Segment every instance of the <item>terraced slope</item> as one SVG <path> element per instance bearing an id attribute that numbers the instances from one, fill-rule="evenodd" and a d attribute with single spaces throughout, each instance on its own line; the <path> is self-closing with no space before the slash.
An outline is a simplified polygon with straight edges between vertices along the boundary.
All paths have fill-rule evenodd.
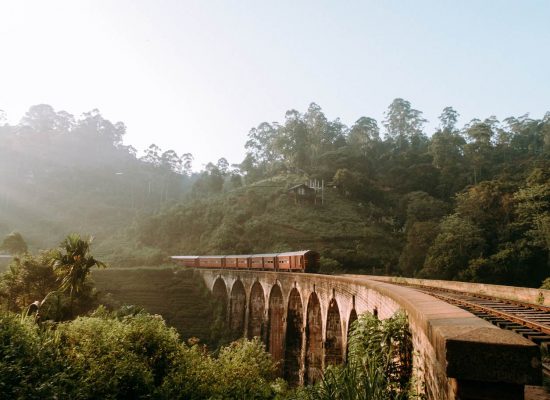
<path id="1" fill-rule="evenodd" d="M 162 315 L 169 325 L 175 327 L 180 333 L 184 340 L 193 337 L 199 338 L 201 342 L 209 344 L 211 339 L 210 328 L 212 321 L 212 313 L 211 298 L 202 280 L 191 271 L 185 270 L 177 270 L 166 268 L 151 268 L 115 269 L 97 270 L 92 273 L 97 288 L 101 293 L 104 302 L 115 306 L 126 305 L 134 305 L 142 307 L 150 313 Z"/>

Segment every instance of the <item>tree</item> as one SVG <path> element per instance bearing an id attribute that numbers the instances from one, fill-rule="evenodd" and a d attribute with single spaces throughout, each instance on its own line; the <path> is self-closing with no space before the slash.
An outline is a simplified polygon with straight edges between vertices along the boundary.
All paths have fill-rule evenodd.
<path id="1" fill-rule="evenodd" d="M 332 142 L 329 136 L 328 121 L 320 106 L 315 103 L 311 103 L 303 117 L 307 131 L 307 139 L 310 143 L 311 161 L 317 159 L 324 151 L 327 145 L 328 145 Z"/>
<path id="2" fill-rule="evenodd" d="M 441 130 L 435 132 L 431 139 L 429 151 L 433 158 L 432 164 L 440 171 L 440 184 L 437 191 L 445 198 L 448 198 L 459 190 L 464 187 L 465 183 L 464 178 L 465 163 L 464 158 L 464 147 L 466 143 L 465 139 L 460 134 L 460 133 L 449 128 L 449 122 L 446 122 L 447 126 Z"/>
<path id="3" fill-rule="evenodd" d="M 542 121 L 542 125 L 543 146 L 543 150 L 545 154 L 550 154 L 550 111 L 546 112 L 544 117 Z"/>
<path id="4" fill-rule="evenodd" d="M 54 110 L 52 106 L 45 104 L 41 104 L 37 105 L 31 106 L 25 115 L 21 120 L 21 125 L 26 126 L 32 129 L 33 131 L 41 133 L 47 133 L 55 130 L 56 124 L 57 115 Z"/>
<path id="5" fill-rule="evenodd" d="M 218 170 L 220 173 L 220 175 L 225 176 L 228 174 L 229 164 L 227 160 L 228 159 L 221 157 L 217 162 L 216 166 Z"/>
<path id="6" fill-rule="evenodd" d="M 440 123 L 440 127 L 441 131 L 454 132 L 456 129 L 456 124 L 460 115 L 458 112 L 451 107 L 445 107 L 439 117 Z"/>
<path id="7" fill-rule="evenodd" d="M 399 210 L 399 218 L 407 228 L 416 222 L 434 221 L 438 221 L 448 213 L 450 208 L 448 204 L 429 195 L 428 193 L 420 191 L 415 191 L 407 194 L 401 199 Z"/>
<path id="8" fill-rule="evenodd" d="M 281 157 L 280 151 L 277 147 L 277 140 L 278 132 L 280 127 L 276 124 L 273 125 L 263 121 L 259 126 L 250 130 L 248 135 L 248 139 L 245 145 L 247 156 L 254 160 L 256 166 L 271 164 Z"/>
<path id="9" fill-rule="evenodd" d="M 376 120 L 369 117 L 360 117 L 351 128 L 348 137 L 349 144 L 352 146 L 356 146 L 366 155 L 368 150 L 372 148 L 375 143 L 380 141 L 379 128 Z"/>
<path id="10" fill-rule="evenodd" d="M 526 229 L 528 236 L 534 245 L 544 248 L 550 254 L 550 172 L 546 169 L 535 168 L 527 179 L 527 185 L 514 194 L 514 199 L 517 203 L 517 212 L 519 219 Z"/>
<path id="11" fill-rule="evenodd" d="M 82 292 L 85 286 L 85 282 L 89 274 L 92 267 L 105 268 L 106 264 L 94 258 L 90 253 L 90 246 L 92 242 L 92 238 L 82 239 L 79 234 L 72 233 L 67 236 L 60 245 L 62 247 L 52 252 L 51 259 L 51 264 L 56 272 L 59 272 L 61 281 L 60 290 L 69 292 L 71 315 L 73 312 L 73 305 L 74 297 Z"/>
<path id="12" fill-rule="evenodd" d="M 183 172 L 186 175 L 191 175 L 192 169 L 192 163 L 194 159 L 192 154 L 190 153 L 184 153 L 181 157 Z"/>
<path id="13" fill-rule="evenodd" d="M 475 185 L 481 180 L 489 178 L 489 170 L 491 163 L 491 158 L 493 147 L 492 141 L 493 139 L 495 126 L 498 121 L 492 117 L 482 122 L 475 119 L 471 121 L 469 125 L 466 126 L 465 133 L 469 140 L 468 144 L 465 147 L 465 153 L 473 167 L 473 181 Z"/>
<path id="14" fill-rule="evenodd" d="M 176 173 L 181 173 L 182 164 L 182 160 L 180 158 L 174 150 L 168 150 L 163 152 L 160 158 L 160 166 L 164 168 L 167 172 L 168 171 Z"/>
<path id="15" fill-rule="evenodd" d="M 281 154 L 284 161 L 290 166 L 302 171 L 310 165 L 311 153 L 311 143 L 308 136 L 308 128 L 301 114 L 296 110 L 288 110 L 285 115 L 285 123 L 282 129 L 282 135 L 278 135 L 276 143 L 276 147 Z"/>
<path id="16" fill-rule="evenodd" d="M 407 276 L 414 276 L 421 270 L 424 265 L 428 251 L 439 232 L 439 224 L 434 221 L 414 221 L 406 231 L 406 244 L 401 253 L 399 260 L 399 267 L 403 274 Z"/>
<path id="17" fill-rule="evenodd" d="M 499 181 L 485 181 L 471 187 L 456 195 L 456 211 L 459 216 L 475 223 L 482 231 L 486 242 L 488 246 L 487 250 L 491 252 L 495 251 L 499 243 L 508 240 L 509 231 L 508 224 L 513 220 L 513 186 Z"/>
<path id="18" fill-rule="evenodd" d="M 42 253 L 37 256 L 33 256 L 27 253 L 23 256 L 14 258 L 6 272 L 0 275 L 0 296 L 6 299 L 8 310 L 19 312 L 23 310 L 27 307 L 34 301 L 42 301 L 49 293 L 57 288 L 57 278 L 50 264 L 48 266 L 48 253 Z"/>
<path id="19" fill-rule="evenodd" d="M 17 232 L 12 232 L 5 237 L 0 248 L 0 250 L 6 251 L 10 254 L 14 255 L 21 254 L 27 252 L 27 245 L 21 234 Z"/>
<path id="20" fill-rule="evenodd" d="M 472 222 L 467 219 L 461 218 L 458 214 L 453 214 L 443 220 L 440 226 L 440 232 L 435 239 L 428 251 L 425 263 L 420 276 L 435 279 L 453 280 L 458 278 L 463 271 L 467 269 L 470 260 L 480 257 L 482 255 L 485 244 L 481 229 Z"/>
<path id="21" fill-rule="evenodd" d="M 422 129 L 427 120 L 422 117 L 422 112 L 412 108 L 409 101 L 398 98 L 393 100 L 385 114 L 385 118 L 383 124 L 386 129 L 386 136 L 396 144 L 397 148 L 401 150 L 410 146 L 417 147 L 421 145 L 426 139 Z"/>
<path id="22" fill-rule="evenodd" d="M 113 123 L 103 117 L 98 109 L 94 109 L 90 111 L 83 113 L 81 118 L 78 122 L 75 130 L 81 134 L 93 137 L 96 143 L 101 143 L 113 146 L 121 145 L 123 136 L 126 132 L 126 127 L 124 123 L 120 122 Z"/>
<path id="23" fill-rule="evenodd" d="M 161 164 L 161 151 L 162 151 L 160 147 L 153 143 L 145 150 L 144 151 L 145 154 L 139 159 L 154 166 L 160 166 Z"/>

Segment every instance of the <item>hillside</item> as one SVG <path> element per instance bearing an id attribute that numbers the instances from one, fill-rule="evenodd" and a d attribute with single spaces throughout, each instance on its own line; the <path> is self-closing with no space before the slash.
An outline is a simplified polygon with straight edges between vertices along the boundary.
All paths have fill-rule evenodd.
<path id="1" fill-rule="evenodd" d="M 191 172 L 192 155 L 159 150 L 153 143 L 139 159 L 131 146 L 121 145 L 126 126 L 105 120 L 97 110 L 85 114 L 79 119 L 45 105 L 32 106 L 18 125 L 0 125 L 0 216 L 0 236 L 17 230 L 25 238 L 31 251 L 56 245 L 69 232 L 95 235 L 94 254 L 117 267 L 163 264 L 171 254 L 256 253 L 312 248 L 321 252 L 324 271 L 341 270 L 538 287 L 550 274 L 550 112 L 541 119 L 521 117 L 475 119 L 458 128 L 458 111 L 446 106 L 439 118 L 440 126 L 430 137 L 424 130 L 425 118 L 407 100 L 396 98 L 389 106 L 380 130 L 379 122 L 365 115 L 348 128 L 339 119 L 329 120 L 319 106 L 313 102 L 304 113 L 289 109 L 283 122 L 263 122 L 250 130 L 242 163 L 230 166 L 225 158 L 207 164 L 201 172 Z M 296 203 L 289 189 L 310 180 L 327 182 L 324 204 Z"/>
<path id="2" fill-rule="evenodd" d="M 333 267 L 339 264 L 351 268 L 370 271 L 374 268 L 386 268 L 396 264 L 399 256 L 401 234 L 391 231 L 391 225 L 378 215 L 381 211 L 371 204 L 367 205 L 345 198 L 335 187 L 327 187 L 324 192 L 324 205 L 320 204 L 320 194 L 317 204 L 295 202 L 294 195 L 287 189 L 305 180 L 303 176 L 289 174 L 276 176 L 217 196 L 201 199 L 178 205 L 166 211 L 143 220 L 136 228 L 136 234 L 140 242 L 148 246 L 162 249 L 166 254 L 222 254 L 276 252 L 304 249 L 316 249 L 323 255 L 326 267 Z"/>
<path id="3" fill-rule="evenodd" d="M 114 123 L 102 117 L 98 110 L 85 113 L 78 119 L 63 111 L 56 111 L 49 105 L 33 105 L 17 125 L 0 124 L 0 238 L 13 231 L 21 232 L 31 251 L 55 246 L 70 232 L 96 236 L 96 243 L 111 240 L 114 233 L 124 230 L 133 220 L 157 211 L 182 199 L 191 186 L 192 179 L 188 176 L 190 154 L 179 156 L 172 150 L 164 151 L 152 144 L 143 157 L 138 157 L 135 148 L 121 144 L 126 128 L 122 122 Z"/>

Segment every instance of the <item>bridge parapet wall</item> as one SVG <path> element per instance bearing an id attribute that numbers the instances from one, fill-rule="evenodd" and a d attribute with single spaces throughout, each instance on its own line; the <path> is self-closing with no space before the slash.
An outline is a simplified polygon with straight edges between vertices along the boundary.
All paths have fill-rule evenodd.
<path id="1" fill-rule="evenodd" d="M 223 281 L 227 291 L 229 319 L 233 318 L 231 308 L 231 295 L 234 284 L 238 281 L 244 286 L 246 294 L 245 328 L 241 335 L 246 337 L 249 329 L 251 287 L 257 282 L 262 286 L 265 305 L 263 335 L 269 346 L 282 348 L 268 348 L 279 357 L 297 352 L 285 352 L 285 347 L 292 347 L 299 343 L 298 354 L 299 370 L 290 372 L 282 359 L 282 372 L 287 377 L 301 383 L 315 381 L 328 362 L 335 359 L 335 349 L 342 352 L 341 359 L 345 358 L 348 329 L 354 314 L 375 313 L 382 319 L 388 318 L 401 308 L 408 316 L 414 346 L 413 365 L 417 390 L 433 400 L 473 399 L 523 399 L 523 385 L 537 383 L 540 379 L 540 357 L 538 347 L 531 342 L 511 332 L 502 330 L 461 309 L 410 288 L 399 286 L 362 276 L 336 276 L 256 271 L 218 270 L 199 270 L 209 288 L 213 289 L 217 282 Z M 282 314 L 270 312 L 269 305 L 275 285 L 280 289 L 284 309 Z M 289 313 L 290 294 L 295 289 L 299 292 L 303 313 Z M 339 320 L 341 339 L 331 333 Z M 331 323 L 327 324 L 331 302 Z M 289 322 L 298 315 L 302 320 Z M 334 309 L 338 309 L 339 317 L 334 317 Z M 321 321 L 317 321 L 315 312 L 319 312 Z M 327 348 L 332 349 L 329 357 Z M 294 294 L 293 304 L 297 301 Z"/>
<path id="2" fill-rule="evenodd" d="M 480 294 L 495 297 L 529 303 L 545 305 L 550 307 L 550 290 L 489 284 L 437 280 L 425 279 L 378 276 L 368 276 L 369 279 L 391 283 L 417 285 L 446 289 L 475 294 Z"/>

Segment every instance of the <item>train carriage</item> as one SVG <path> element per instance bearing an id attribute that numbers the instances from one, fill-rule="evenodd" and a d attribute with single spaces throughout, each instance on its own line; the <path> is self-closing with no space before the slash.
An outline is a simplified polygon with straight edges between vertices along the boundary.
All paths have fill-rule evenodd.
<path id="1" fill-rule="evenodd" d="M 276 265 L 277 255 L 275 252 L 270 254 L 258 254 L 250 255 L 250 269 L 267 270 L 276 270 Z"/>
<path id="2" fill-rule="evenodd" d="M 208 268 L 217 269 L 224 268 L 225 266 L 225 256 L 199 256 L 199 267 L 202 268 Z"/>
<path id="3" fill-rule="evenodd" d="M 279 270 L 285 270 L 291 272 L 307 272 L 314 273 L 318 272 L 320 266 L 319 261 L 320 257 L 318 252 L 308 250 L 303 251 L 289 252 L 278 254 L 279 265 Z"/>
<path id="4" fill-rule="evenodd" d="M 232 269 L 248 269 L 249 267 L 249 261 L 251 256 L 249 255 L 228 255 L 226 256 L 225 257 L 225 268 Z"/>
<path id="5" fill-rule="evenodd" d="M 187 267 L 220 269 L 224 268 L 231 269 L 264 270 L 287 272 L 305 272 L 316 273 L 319 269 L 319 253 L 311 250 L 305 250 L 293 252 L 241 255 L 193 256 L 171 256 L 174 262 Z"/>
<path id="6" fill-rule="evenodd" d="M 172 256 L 171 259 L 176 263 L 183 266 L 196 268 L 200 267 L 199 262 L 199 256 Z"/>

